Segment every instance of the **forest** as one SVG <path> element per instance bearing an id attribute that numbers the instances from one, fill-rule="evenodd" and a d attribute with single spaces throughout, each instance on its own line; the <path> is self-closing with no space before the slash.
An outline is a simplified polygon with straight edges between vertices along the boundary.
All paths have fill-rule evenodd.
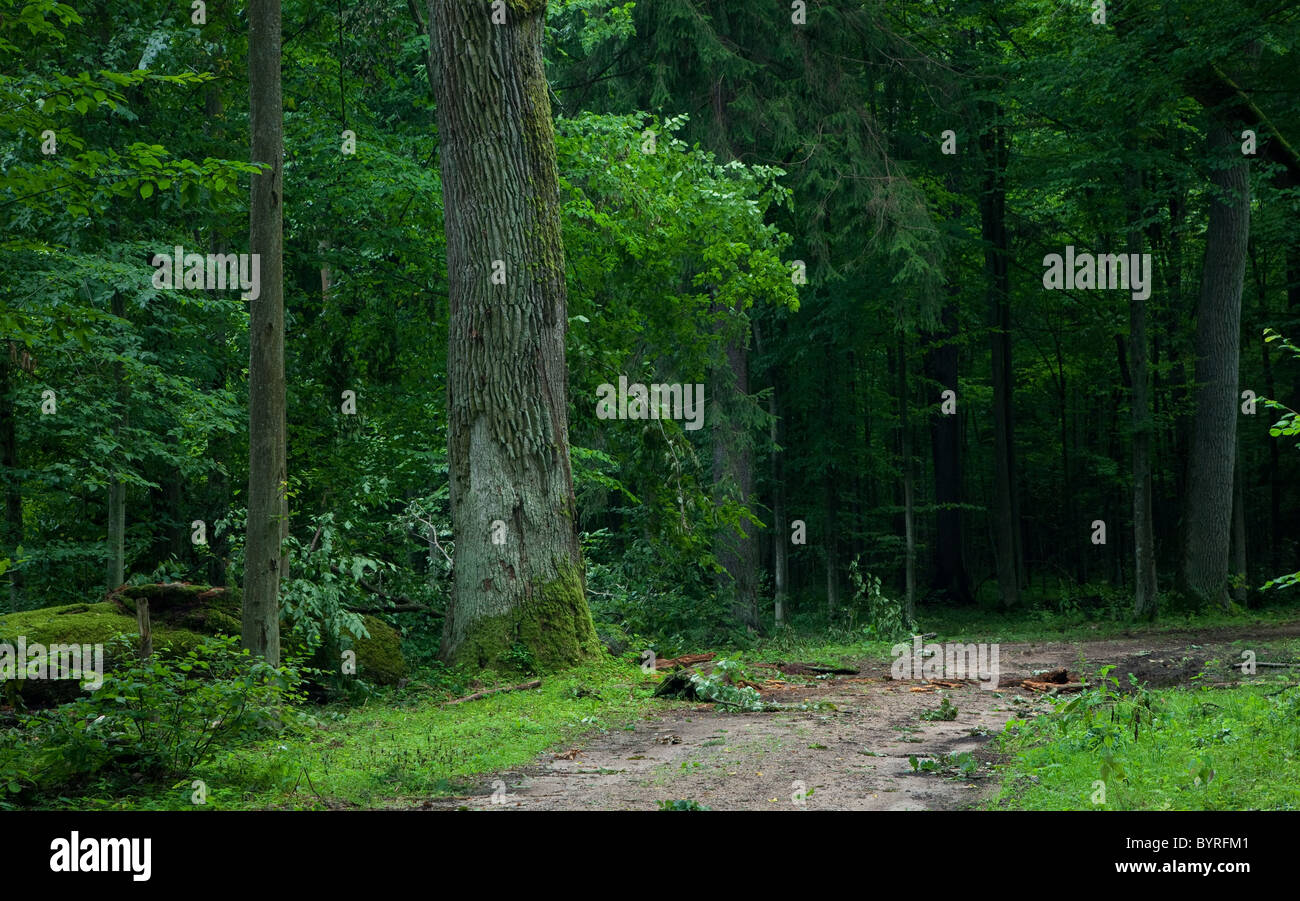
<path id="1" fill-rule="evenodd" d="M 0 810 L 387 809 L 1300 810 L 1300 404 L 1300 3 L 1269 0 L 0 0 Z"/>

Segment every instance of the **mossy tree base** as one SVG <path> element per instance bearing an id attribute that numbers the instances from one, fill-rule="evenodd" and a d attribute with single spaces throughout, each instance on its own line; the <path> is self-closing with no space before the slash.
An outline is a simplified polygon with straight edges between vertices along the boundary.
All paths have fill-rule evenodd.
<path id="1" fill-rule="evenodd" d="M 523 648 L 538 671 L 563 669 L 600 654 L 601 647 L 584 595 L 581 580 L 574 571 L 545 585 L 532 599 L 506 613 L 477 620 L 468 626 L 461 644 L 449 657 L 452 663 L 497 670 L 519 669 L 518 648 Z"/>

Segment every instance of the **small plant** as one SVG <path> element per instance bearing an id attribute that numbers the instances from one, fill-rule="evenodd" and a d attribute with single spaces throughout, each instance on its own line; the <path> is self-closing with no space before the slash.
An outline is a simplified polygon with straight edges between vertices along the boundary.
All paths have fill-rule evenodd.
<path id="1" fill-rule="evenodd" d="M 958 712 L 958 708 L 952 704 L 951 700 L 946 696 L 942 698 L 940 706 L 937 709 L 924 711 L 920 714 L 921 719 L 931 721 L 951 721 L 956 719 Z"/>
<path id="2" fill-rule="evenodd" d="M 291 666 L 273 667 L 239 649 L 237 637 L 209 637 L 182 656 L 134 661 L 132 643 L 125 639 L 113 646 L 111 657 L 131 661 L 106 674 L 102 686 L 90 695 L 52 709 L 19 716 L 15 726 L 0 733 L 0 780 L 11 797 L 30 802 L 51 792 L 90 786 L 116 794 L 139 783 L 171 784 L 184 779 L 224 751 L 280 733 L 298 724 L 296 705 L 303 700 L 301 672 Z"/>
<path id="3" fill-rule="evenodd" d="M 501 660 L 504 665 L 523 674 L 531 675 L 536 673 L 536 666 L 534 658 L 530 649 L 520 643 L 515 642 L 508 651 L 501 655 Z"/>
<path id="4" fill-rule="evenodd" d="M 720 676 L 716 671 L 708 675 L 692 672 L 689 678 L 696 696 L 700 699 L 751 712 L 759 712 L 767 709 L 758 692 L 753 687 L 733 685 L 725 679 L 726 671 Z"/>
<path id="5" fill-rule="evenodd" d="M 693 800 L 660 800 L 657 802 L 659 811 L 684 811 L 709 810 L 710 808 Z"/>
<path id="6" fill-rule="evenodd" d="M 955 754 L 947 754 L 937 758 L 919 758 L 912 754 L 908 759 L 913 772 L 922 773 L 929 772 L 972 779 L 977 773 L 979 768 L 979 761 L 969 752 L 962 752 Z"/>
<path id="7" fill-rule="evenodd" d="M 854 590 L 854 611 L 865 609 L 867 623 L 862 630 L 869 640 L 894 641 L 907 638 L 916 631 L 915 623 L 908 618 L 900 601 L 886 597 L 882 592 L 880 577 L 860 571 L 859 560 L 856 556 L 849 564 L 848 575 Z"/>

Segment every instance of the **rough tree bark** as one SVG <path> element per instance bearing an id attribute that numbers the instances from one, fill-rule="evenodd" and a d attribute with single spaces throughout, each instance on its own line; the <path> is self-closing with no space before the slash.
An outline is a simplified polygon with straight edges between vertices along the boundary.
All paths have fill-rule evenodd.
<path id="1" fill-rule="evenodd" d="M 1200 298 L 1197 310 L 1195 384 L 1196 409 L 1188 464 L 1180 586 L 1192 600 L 1228 606 L 1230 599 L 1227 590 L 1236 444 L 1240 317 L 1250 217 L 1249 166 L 1225 125 L 1214 121 L 1208 135 L 1212 188 Z"/>
<path id="2" fill-rule="evenodd" d="M 441 652 L 445 660 L 489 667 L 517 645 L 527 649 L 539 665 L 556 668 L 595 653 L 599 646 L 587 604 L 569 457 L 565 344 L 567 301 L 553 126 L 541 52 L 546 10 L 545 0 L 507 0 L 502 24 L 494 24 L 491 4 L 462 0 L 430 0 L 430 60 L 434 68 L 446 225 L 450 307 L 448 374 L 450 492 L 455 541 L 453 591 L 445 621 Z"/>
<path id="3" fill-rule="evenodd" d="M 280 660 L 279 601 L 280 580 L 286 575 L 282 544 L 288 528 L 287 501 L 284 488 L 287 475 L 282 258 L 283 242 L 282 226 L 283 114 L 280 71 L 281 49 L 280 0 L 249 0 L 249 42 L 251 161 L 269 167 L 251 178 L 250 253 L 260 256 L 260 295 L 250 303 L 249 434 L 250 455 L 245 576 L 242 624 L 242 646 L 276 666 Z"/>

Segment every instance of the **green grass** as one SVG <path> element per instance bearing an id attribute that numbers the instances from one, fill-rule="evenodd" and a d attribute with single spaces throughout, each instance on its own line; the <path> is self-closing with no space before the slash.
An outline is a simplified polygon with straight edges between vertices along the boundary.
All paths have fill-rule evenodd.
<path id="1" fill-rule="evenodd" d="M 543 675 L 540 689 L 504 693 L 457 705 L 444 706 L 447 696 L 415 682 L 404 690 L 382 693 L 357 706 L 332 705 L 306 710 L 317 722 L 299 735 L 257 745 L 229 754 L 196 775 L 206 786 L 208 808 L 224 809 L 404 806 L 432 796 L 461 794 L 480 786 L 472 776 L 526 764 L 548 748 L 574 741 L 589 732 L 626 727 L 649 709 L 663 709 L 668 702 L 651 699 L 652 680 L 632 664 L 607 658 L 562 673 Z M 74 807 L 191 809 L 192 783 L 188 782 L 160 795 L 111 799 L 79 798 Z"/>
<path id="2" fill-rule="evenodd" d="M 1073 702 L 1061 701 L 1054 713 L 1027 721 L 1013 720 L 1001 738 L 1002 749 L 1012 757 L 1001 769 L 1002 787 L 990 806 L 998 808 L 1056 810 L 1099 809 L 1122 810 L 1189 810 L 1300 809 L 1300 782 L 1295 778 L 1300 759 L 1300 685 L 1269 679 L 1235 688 L 1138 690 L 1118 696 L 1113 684 L 1108 691 L 1095 688 Z M 1104 781 L 1104 804 L 1098 790 Z"/>
<path id="3" fill-rule="evenodd" d="M 411 806 L 428 797 L 464 794 L 482 789 L 481 775 L 529 764 L 544 750 L 569 747 L 591 732 L 624 728 L 647 714 L 680 704 L 651 698 L 655 677 L 642 673 L 628 652 L 626 660 L 606 658 L 569 671 L 541 676 L 541 689 L 501 694 L 448 708 L 444 701 L 478 689 L 465 674 L 434 668 L 416 673 L 407 688 L 377 692 L 361 705 L 334 704 L 304 709 L 315 724 L 294 735 L 229 753 L 200 772 L 209 809 L 230 809 Z M 1092 807 L 1093 782 L 1100 778 L 1100 746 L 1120 768 L 1107 773 L 1107 808 L 1300 808 L 1300 790 L 1293 777 L 1300 740 L 1299 689 L 1266 699 L 1264 688 L 1234 690 L 1149 692 L 1159 714 L 1139 722 L 1139 739 L 1132 741 L 1131 698 L 1095 707 L 1092 721 L 1085 725 L 1082 716 L 1042 718 L 1016 726 L 1003 742 L 1011 758 L 996 806 L 1055 809 Z M 1239 627 L 1294 618 L 1294 611 L 1266 611 L 1231 617 L 1220 614 L 1141 625 L 1130 622 L 1079 623 L 1066 616 L 1033 621 L 974 610 L 921 614 L 922 630 L 940 632 L 940 640 L 1085 640 L 1131 630 L 1138 634 L 1229 624 Z M 860 631 L 834 630 L 800 634 L 789 629 L 740 651 L 718 651 L 738 662 L 745 677 L 760 681 L 776 674 L 747 664 L 780 660 L 842 665 L 869 659 L 890 660 L 891 642 L 863 642 Z M 193 780 L 161 790 L 143 787 L 131 796 L 65 798 L 56 805 L 77 808 L 192 809 Z M 1300 640 L 1281 638 L 1266 643 L 1237 641 L 1236 646 L 1257 651 L 1260 660 L 1295 659 Z M 525 678 L 483 673 L 478 678 L 488 685 L 508 685 Z M 1216 771 L 1206 784 L 1196 786 L 1192 760 Z M 1117 718 L 1109 746 L 1099 745 L 1098 731 L 1107 728 L 1112 706 Z"/>
<path id="4" fill-rule="evenodd" d="M 427 797 L 465 794 L 482 787 L 476 776 L 531 763 L 541 752 L 577 741 L 585 734 L 626 727 L 649 712 L 668 709 L 680 703 L 651 698 L 656 681 L 629 660 L 606 658 L 574 669 L 541 677 L 540 689 L 499 694 L 456 706 L 442 706 L 446 699 L 475 689 L 445 672 L 435 673 L 432 686 L 415 677 L 405 689 L 378 692 L 359 707 L 336 704 L 306 710 L 315 723 L 299 735 L 262 743 L 227 755 L 194 776 L 204 783 L 207 809 L 315 808 L 344 806 L 373 807 L 412 805 Z M 853 642 L 851 634 L 797 637 L 788 633 L 732 655 L 742 663 L 787 660 L 839 665 L 870 656 L 888 657 L 889 644 Z M 155 790 L 135 796 L 108 798 L 89 796 L 67 800 L 69 807 L 191 809 L 194 788 L 192 779 L 160 794 Z M 525 681 L 525 677 L 498 677 L 484 673 L 495 684 L 505 685 Z M 765 679 L 774 673 L 758 668 L 749 675 Z"/>
<path id="5" fill-rule="evenodd" d="M 1297 608 L 1291 606 L 1231 611 L 1207 610 L 1195 615 L 1168 614 L 1151 623 L 1135 620 L 1126 608 L 1058 611 L 1041 607 L 1033 610 L 1017 609 L 1009 614 L 984 608 L 922 609 L 918 615 L 922 631 L 939 633 L 939 640 L 994 640 L 1005 642 L 1056 640 L 1098 640 L 1124 635 L 1157 635 L 1163 633 L 1228 627 L 1240 629 L 1295 621 Z"/>

